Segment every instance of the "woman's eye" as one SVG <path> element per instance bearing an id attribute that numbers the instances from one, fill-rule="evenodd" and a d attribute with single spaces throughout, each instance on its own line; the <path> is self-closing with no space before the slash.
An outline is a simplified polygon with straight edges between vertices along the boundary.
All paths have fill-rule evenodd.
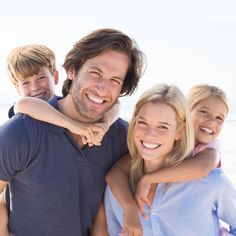
<path id="1" fill-rule="evenodd" d="M 167 130 L 168 128 L 168 127 L 161 125 L 160 124 L 159 129 L 163 130 Z"/>

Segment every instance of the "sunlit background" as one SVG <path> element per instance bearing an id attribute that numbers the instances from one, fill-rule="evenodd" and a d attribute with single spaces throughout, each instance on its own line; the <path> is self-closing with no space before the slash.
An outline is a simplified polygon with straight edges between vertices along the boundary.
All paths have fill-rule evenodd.
<path id="1" fill-rule="evenodd" d="M 221 138 L 224 145 L 223 156 L 227 156 L 228 168 L 236 167 L 235 156 L 236 152 L 234 139 L 236 123 L 231 120 L 236 119 L 236 89 L 234 83 L 236 76 L 236 0 L 200 0 L 196 1 L 186 0 L 149 0 L 145 1 L 125 0 L 114 1 L 110 0 L 88 1 L 74 0 L 61 1 L 47 0 L 35 1 L 25 0 L 17 1 L 9 0 L 1 3 L 0 12 L 0 101 L 0 123 L 7 119 L 7 111 L 10 105 L 19 98 L 8 78 L 5 68 L 5 63 L 8 53 L 15 47 L 34 43 L 47 45 L 55 52 L 60 76 L 60 83 L 57 87 L 56 93 L 60 95 L 61 85 L 65 77 L 65 73 L 61 66 L 66 53 L 71 49 L 72 45 L 84 35 L 98 28 L 111 27 L 121 30 L 135 39 L 147 58 L 147 66 L 146 71 L 135 94 L 131 97 L 122 99 L 122 109 L 121 116 L 127 119 L 130 117 L 134 103 L 142 92 L 154 84 L 162 82 L 176 84 L 186 93 L 193 84 L 200 83 L 207 83 L 219 86 L 227 93 L 230 104 L 230 111 L 226 127 L 223 132 Z"/>

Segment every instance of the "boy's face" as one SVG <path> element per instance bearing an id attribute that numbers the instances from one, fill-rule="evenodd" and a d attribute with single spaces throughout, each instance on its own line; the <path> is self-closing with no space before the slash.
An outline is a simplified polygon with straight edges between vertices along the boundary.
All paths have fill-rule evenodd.
<path id="1" fill-rule="evenodd" d="M 18 86 L 17 84 L 16 88 L 18 92 L 21 96 L 27 96 L 39 98 L 46 101 L 53 97 L 54 93 L 54 87 L 58 82 L 58 73 L 59 72 L 55 71 L 53 76 L 50 71 L 45 67 L 43 67 L 39 72 L 39 73 L 34 75 L 30 77 L 28 77 L 18 81 Z"/>

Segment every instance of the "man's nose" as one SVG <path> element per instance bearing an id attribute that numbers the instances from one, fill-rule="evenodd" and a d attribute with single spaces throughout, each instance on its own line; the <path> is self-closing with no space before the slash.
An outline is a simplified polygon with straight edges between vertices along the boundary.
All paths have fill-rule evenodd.
<path id="1" fill-rule="evenodd" d="M 96 89 L 98 94 L 100 95 L 104 95 L 106 94 L 108 90 L 112 88 L 111 85 L 112 87 L 110 80 L 104 77 L 103 77 L 98 81 L 97 82 L 95 87 Z"/>

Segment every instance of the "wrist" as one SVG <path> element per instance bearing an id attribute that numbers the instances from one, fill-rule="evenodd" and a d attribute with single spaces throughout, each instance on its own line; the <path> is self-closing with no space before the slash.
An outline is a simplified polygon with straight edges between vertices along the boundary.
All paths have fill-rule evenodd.
<path id="1" fill-rule="evenodd" d="M 144 175 L 140 178 L 140 182 L 144 185 L 150 185 L 151 183 L 150 177 L 147 173 L 146 175 Z"/>
<path id="2" fill-rule="evenodd" d="M 137 210 L 137 205 L 134 199 L 132 201 L 128 202 L 123 206 L 124 210 L 124 211 Z"/>

